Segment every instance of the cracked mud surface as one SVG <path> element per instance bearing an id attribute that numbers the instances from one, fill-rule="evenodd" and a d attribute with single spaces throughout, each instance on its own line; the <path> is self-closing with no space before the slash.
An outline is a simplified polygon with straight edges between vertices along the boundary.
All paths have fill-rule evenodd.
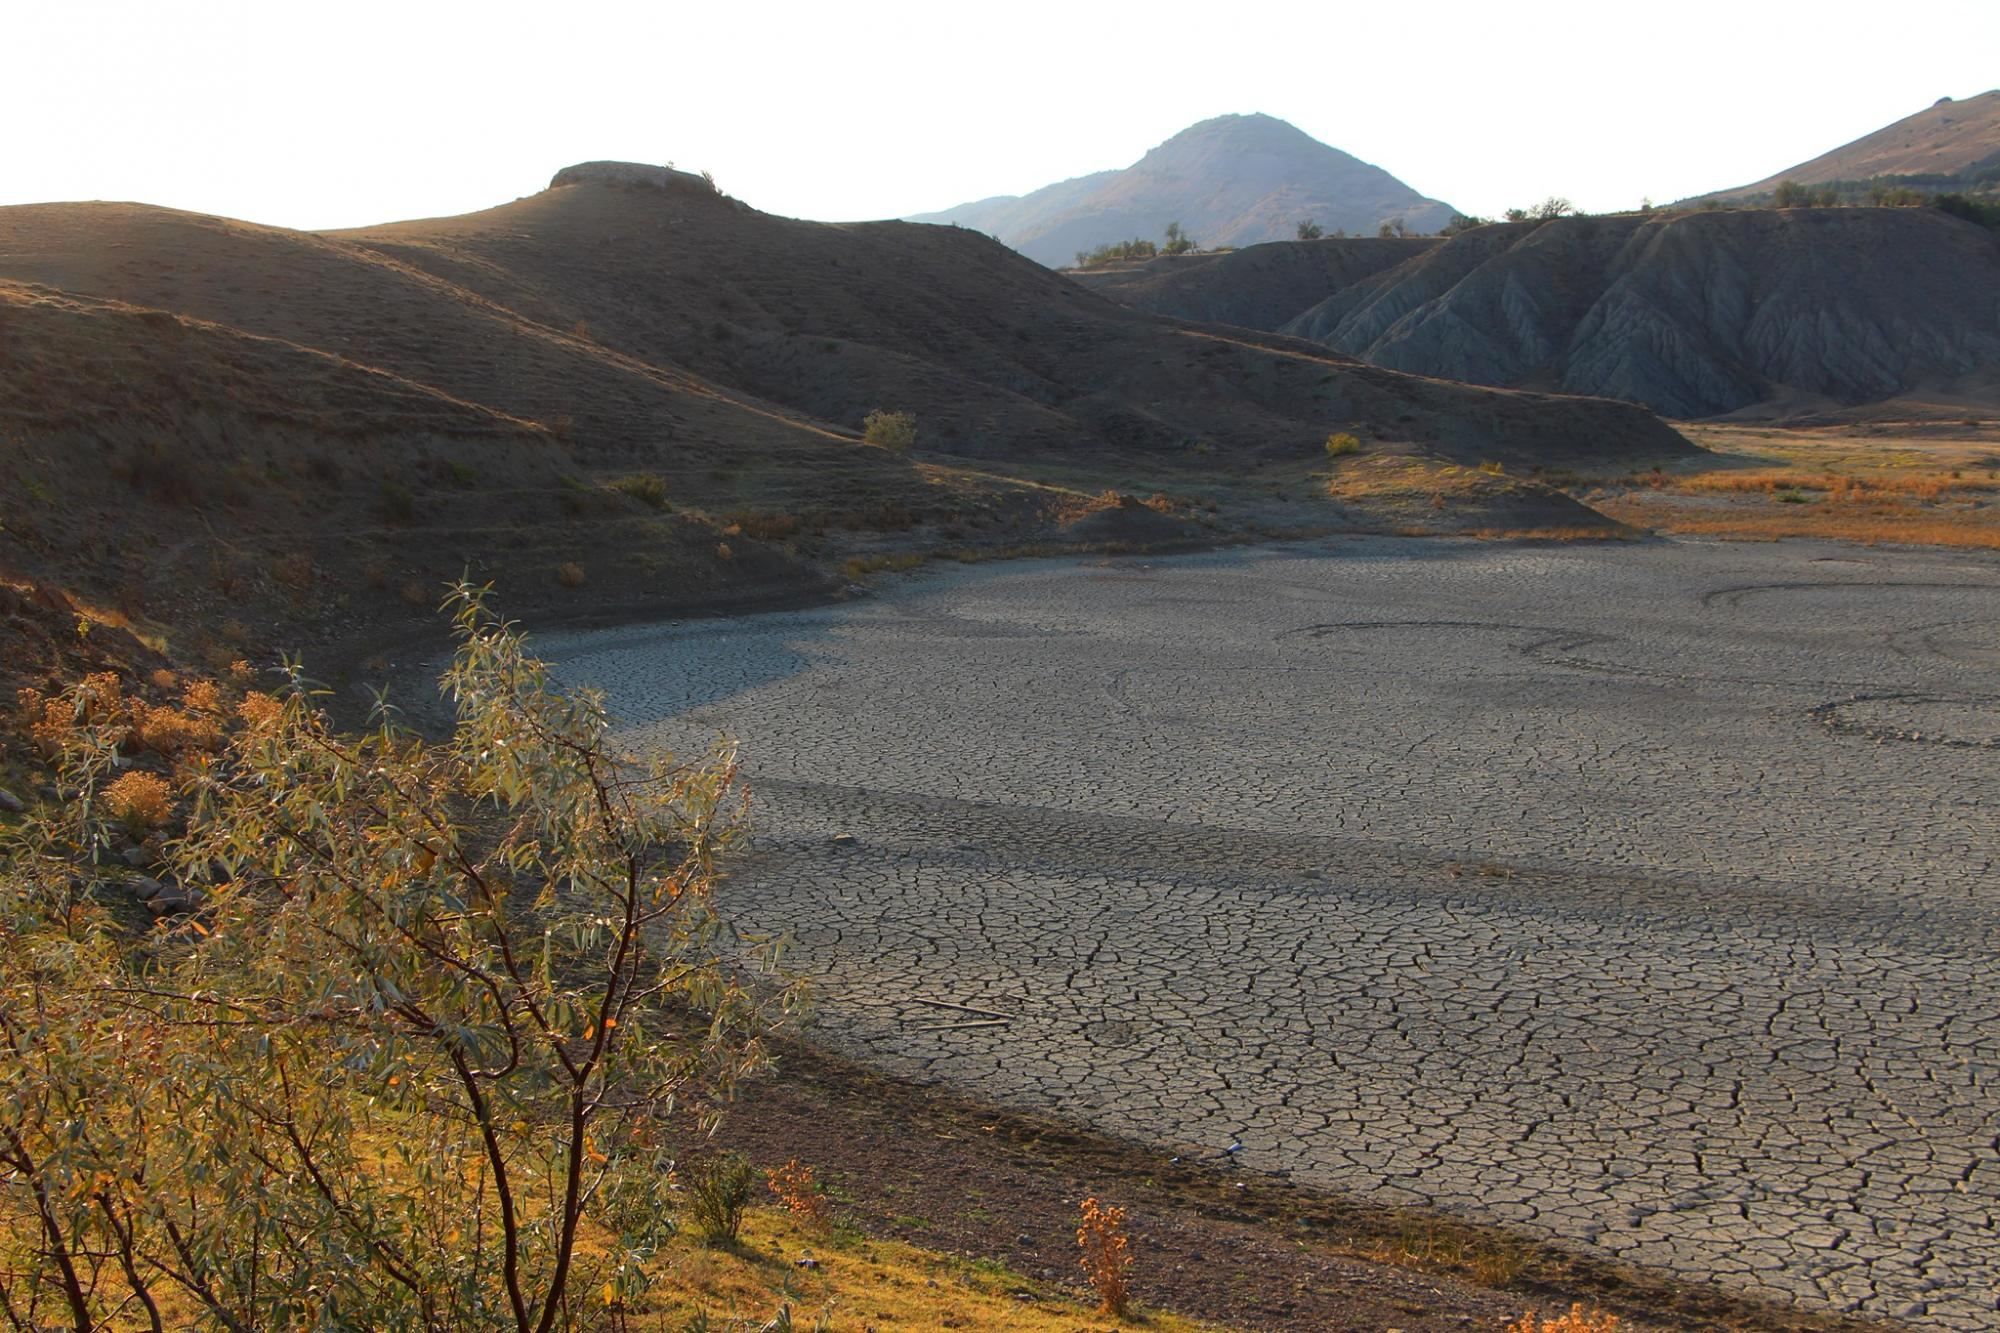
<path id="1" fill-rule="evenodd" d="M 1763 1294 L 1945 1328 L 1994 1328 L 2000 1277 L 2000 821 L 2000 562 L 1975 556 L 1786 545 L 1502 546 L 1377 539 L 1186 558 L 998 565 L 905 583 L 866 603 L 799 613 L 541 639 L 566 680 L 602 685 L 635 746 L 690 748 L 723 729 L 743 740 L 758 833 L 725 896 L 743 927 L 791 934 L 790 965 L 817 978 L 820 1040 L 888 1069 L 1143 1139 L 1186 1143 L 1310 1183 L 1440 1208 Z"/>

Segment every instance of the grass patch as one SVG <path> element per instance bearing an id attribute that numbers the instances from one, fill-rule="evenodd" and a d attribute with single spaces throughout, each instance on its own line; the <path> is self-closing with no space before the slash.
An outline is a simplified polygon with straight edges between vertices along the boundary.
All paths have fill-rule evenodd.
<path id="1" fill-rule="evenodd" d="M 677 1237 L 658 1257 L 662 1279 L 649 1295 L 646 1309 L 626 1312 L 633 1330 L 681 1330 L 706 1318 L 713 1329 L 732 1327 L 731 1320 L 753 1320 L 754 1328 L 789 1304 L 794 1325 L 803 1331 L 824 1316 L 830 1328 L 1000 1328 L 1036 1333 L 1091 1333 L 1131 1327 L 1133 1323 L 1094 1313 L 1090 1307 L 993 1261 L 941 1253 L 899 1241 L 873 1239 L 844 1230 L 830 1241 L 779 1208 L 754 1208 L 745 1214 L 737 1245 L 732 1248 L 705 1248 L 693 1237 Z M 1208 1326 L 1168 1314 L 1147 1311 L 1141 1322 L 1159 1333 L 1193 1333 Z"/>

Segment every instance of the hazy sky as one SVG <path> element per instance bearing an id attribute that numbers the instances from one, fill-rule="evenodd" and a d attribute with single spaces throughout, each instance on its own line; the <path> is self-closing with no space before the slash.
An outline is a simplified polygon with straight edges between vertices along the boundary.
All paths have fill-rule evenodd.
<path id="1" fill-rule="evenodd" d="M 1662 201 L 1758 179 L 1932 103 L 2000 86 L 2000 0 L 1930 0 L 1920 4 L 1590 0 L 1168 4 L 1013 3 L 669 3 L 377 0 L 0 0 L 0 203 L 128 198 L 302 228 L 464 212 L 534 192 L 568 162 L 609 157 L 711 169 L 723 189 L 766 211 L 831 220 L 924 212 L 1130 162 L 1181 127 L 1220 113 L 1265 111 L 1466 211 L 1489 214 L 1557 192 L 1592 210 Z"/>

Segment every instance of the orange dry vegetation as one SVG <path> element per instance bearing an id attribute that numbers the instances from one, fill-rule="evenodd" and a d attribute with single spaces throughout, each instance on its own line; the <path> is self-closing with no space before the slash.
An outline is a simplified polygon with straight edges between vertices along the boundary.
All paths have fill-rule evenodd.
<path id="1" fill-rule="evenodd" d="M 1669 532 L 1751 540 L 1777 540 L 1790 537 L 1813 537 L 1869 544 L 1896 543 L 1978 549 L 2000 549 L 2000 514 L 1990 510 L 1963 512 L 1940 511 L 1893 503 L 1862 510 L 1823 504 L 1731 510 L 1698 510 L 1625 497 L 1592 501 L 1596 509 L 1621 522 Z"/>
<path id="2" fill-rule="evenodd" d="M 138 829 L 150 830 L 166 823 L 171 813 L 171 789 L 165 780 L 151 773 L 132 771 L 122 775 L 104 791 L 105 806 L 113 816 Z"/>
<path id="3" fill-rule="evenodd" d="M 1095 1197 L 1083 1199 L 1077 1239 L 1082 1255 L 1080 1262 L 1089 1284 L 1101 1299 L 1100 1312 L 1121 1317 L 1127 1312 L 1130 1299 L 1127 1274 L 1133 1262 L 1125 1226 L 1125 1212 L 1121 1207 L 1100 1204 Z"/>
<path id="4" fill-rule="evenodd" d="M 1879 502 L 1911 499 L 1934 502 L 1958 493 L 1969 495 L 2000 491 L 2000 480 L 1935 474 L 1855 476 L 1832 473 L 1806 473 L 1783 470 L 1723 471 L 1683 476 L 1656 474 L 1639 478 L 1640 485 L 1687 494 L 1774 494 L 1784 491 L 1822 491 L 1831 500 L 1850 502 Z"/>
<path id="5" fill-rule="evenodd" d="M 1504 1333 L 1611 1333 L 1618 1328 L 1620 1321 L 1616 1316 L 1594 1309 L 1587 1311 L 1579 1304 L 1574 1304 L 1566 1314 L 1548 1318 L 1540 1318 L 1537 1311 L 1530 1310 L 1518 1321 L 1508 1326 Z"/>

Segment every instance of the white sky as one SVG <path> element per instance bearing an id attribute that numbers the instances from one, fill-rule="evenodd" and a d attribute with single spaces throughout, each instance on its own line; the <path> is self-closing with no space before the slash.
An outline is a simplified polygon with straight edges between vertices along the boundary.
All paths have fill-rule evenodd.
<path id="1" fill-rule="evenodd" d="M 439 0 L 0 0 L 0 203 L 127 198 L 295 227 L 333 227 L 468 211 L 534 192 L 563 164 L 604 157 L 710 169 L 724 190 L 766 211 L 825 219 L 888 218 L 1128 164 L 1181 127 L 1222 112 L 1266 111 L 1399 176 L 1419 191 L 1487 216 L 1556 192 L 1593 211 L 1672 199 L 1758 179 L 1931 104 L 2000 86 L 2000 1 L 1696 0 L 1404 0 L 1124 5 L 793 0 L 450 2 Z"/>

